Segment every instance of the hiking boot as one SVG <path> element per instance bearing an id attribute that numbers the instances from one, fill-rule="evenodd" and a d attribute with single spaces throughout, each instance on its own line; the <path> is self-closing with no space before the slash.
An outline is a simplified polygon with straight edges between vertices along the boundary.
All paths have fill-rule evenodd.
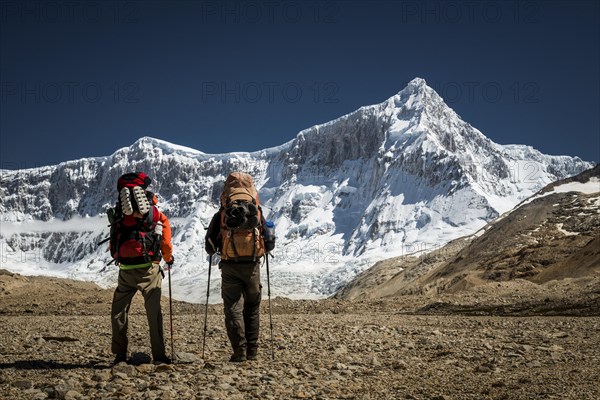
<path id="1" fill-rule="evenodd" d="M 150 205 L 145 191 L 142 187 L 138 186 L 134 186 L 132 189 L 134 199 L 138 207 L 138 210 L 142 215 L 147 213 L 150 209 Z"/>
<path id="2" fill-rule="evenodd" d="M 253 348 L 249 348 L 248 347 L 246 356 L 247 360 L 252 360 L 250 361 L 257 360 L 257 348 L 255 347 Z"/>
<path id="3" fill-rule="evenodd" d="M 229 361 L 232 362 L 242 362 L 247 360 L 245 348 L 241 349 L 236 349 L 232 355 Z"/>
<path id="4" fill-rule="evenodd" d="M 163 357 L 154 359 L 154 364 L 157 365 L 168 364 L 172 364 L 172 360 L 168 357 L 167 356 Z"/>
<path id="5" fill-rule="evenodd" d="M 125 354 L 117 354 L 113 362 L 114 365 L 118 364 L 122 362 L 127 362 L 127 355 Z"/>
<path id="6" fill-rule="evenodd" d="M 230 357 L 229 361 L 232 362 L 243 362 L 247 360 L 247 359 L 246 355 L 241 354 L 239 355 L 234 354 Z"/>

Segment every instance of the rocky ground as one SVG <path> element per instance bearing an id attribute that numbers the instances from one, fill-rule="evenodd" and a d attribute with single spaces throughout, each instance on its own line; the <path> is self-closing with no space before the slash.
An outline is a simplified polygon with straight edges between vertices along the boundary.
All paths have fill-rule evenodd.
<path id="1" fill-rule="evenodd" d="M 497 316 L 493 309 L 476 311 L 482 315 L 465 315 L 469 303 L 472 311 L 484 297 L 430 299 L 423 296 L 353 302 L 339 300 L 299 301 L 278 298 L 273 300 L 274 350 L 275 360 L 271 360 L 267 300 L 263 304 L 260 360 L 241 363 L 226 362 L 230 355 L 220 305 L 210 305 L 205 357 L 201 358 L 204 307 L 176 302 L 174 325 L 175 350 L 181 354 L 181 363 L 157 366 L 150 363 L 147 328 L 141 296 L 136 296 L 132 308 L 130 332 L 132 363 L 111 366 L 109 312 L 111 292 L 87 283 L 46 278 L 23 277 L 6 273 L 0 275 L 0 399 L 113 399 L 452 399 L 600 399 L 600 318 L 596 316 L 546 315 Z M 170 338 L 167 298 L 163 301 L 166 337 Z M 439 305 L 462 305 L 457 310 Z"/>

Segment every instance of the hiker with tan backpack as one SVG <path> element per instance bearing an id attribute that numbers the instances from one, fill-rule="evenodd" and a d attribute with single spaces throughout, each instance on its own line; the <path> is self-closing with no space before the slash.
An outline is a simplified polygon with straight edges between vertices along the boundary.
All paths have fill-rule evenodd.
<path id="1" fill-rule="evenodd" d="M 274 248 L 275 240 L 269 229 L 272 225 L 268 226 L 261 209 L 259 196 L 251 176 L 242 172 L 233 172 L 227 177 L 221 199 L 221 208 L 214 215 L 207 230 L 205 245 L 206 250 L 211 256 L 218 252 L 220 257 L 219 267 L 222 279 L 222 296 L 224 307 L 226 331 L 233 350 L 230 361 L 237 362 L 256 359 L 258 349 L 260 304 L 261 300 L 260 267 L 262 258 Z"/>

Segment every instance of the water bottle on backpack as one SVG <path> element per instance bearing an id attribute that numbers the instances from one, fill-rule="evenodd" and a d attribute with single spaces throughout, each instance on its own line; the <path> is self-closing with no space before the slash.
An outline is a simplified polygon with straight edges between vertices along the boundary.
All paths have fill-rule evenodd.
<path id="1" fill-rule="evenodd" d="M 269 252 L 273 250 L 275 246 L 275 242 L 276 238 L 275 233 L 275 226 L 273 222 L 269 220 L 268 219 L 264 225 L 263 234 L 265 249 L 268 253 Z"/>

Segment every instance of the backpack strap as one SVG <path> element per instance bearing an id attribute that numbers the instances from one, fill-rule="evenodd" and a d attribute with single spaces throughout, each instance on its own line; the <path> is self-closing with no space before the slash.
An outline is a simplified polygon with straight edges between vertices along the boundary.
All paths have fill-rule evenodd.
<path id="1" fill-rule="evenodd" d="M 256 261 L 257 251 L 257 229 L 255 228 L 252 230 L 253 234 L 253 259 L 254 263 Z"/>
<path id="2" fill-rule="evenodd" d="M 235 243 L 235 241 L 233 238 L 233 231 L 234 230 L 230 229 L 228 231 L 229 240 L 230 238 L 229 242 L 231 245 L 232 249 L 234 253 L 234 259 L 237 263 L 239 255 Z"/>
<path id="3" fill-rule="evenodd" d="M 150 210 L 145 214 L 144 213 L 143 222 L 144 226 L 150 231 L 153 231 L 155 227 L 159 220 L 159 214 L 158 210 L 155 206 L 151 206 Z"/>

